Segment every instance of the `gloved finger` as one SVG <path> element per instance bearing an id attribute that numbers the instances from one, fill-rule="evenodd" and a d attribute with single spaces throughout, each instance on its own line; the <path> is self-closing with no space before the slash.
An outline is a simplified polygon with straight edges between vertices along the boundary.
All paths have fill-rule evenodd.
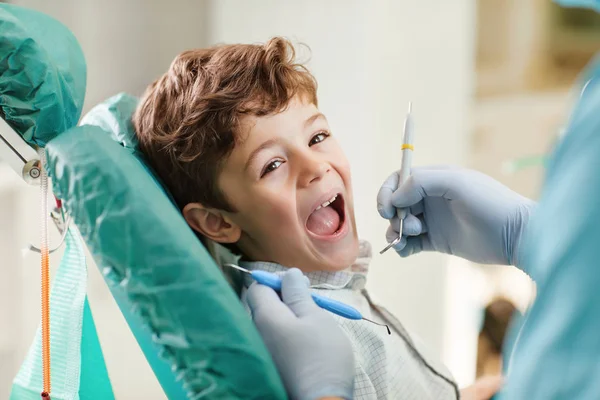
<path id="1" fill-rule="evenodd" d="M 421 229 L 420 234 L 424 234 L 428 232 L 428 228 L 423 214 L 421 214 L 415 217 L 415 219 L 416 217 L 419 221 Z M 418 235 L 414 235 L 412 236 L 416 236 Z"/>
<path id="2" fill-rule="evenodd" d="M 396 215 L 396 208 L 392 204 L 391 200 L 392 194 L 396 191 L 398 187 L 399 175 L 399 171 L 394 171 L 385 181 L 381 187 L 378 193 L 377 198 L 377 208 L 379 213 L 382 217 L 386 219 L 390 219 Z"/>
<path id="3" fill-rule="evenodd" d="M 411 175 L 391 196 L 389 201 L 393 207 L 402 208 L 410 207 L 414 205 L 423 200 L 425 193 L 419 182 Z"/>
<path id="4" fill-rule="evenodd" d="M 415 204 L 409 208 L 410 212 L 410 214 L 412 214 L 416 216 L 423 214 L 424 210 L 424 206 L 423 201 L 422 201 Z"/>
<path id="5" fill-rule="evenodd" d="M 399 229 L 400 219 L 398 216 L 394 216 L 389 222 L 390 222 L 390 226 L 396 233 L 397 234 L 399 233 Z"/>
<path id="6" fill-rule="evenodd" d="M 306 281 L 306 286 L 310 287 L 311 283 L 309 278 L 305 275 L 303 275 L 304 277 L 305 283 Z"/>
<path id="7" fill-rule="evenodd" d="M 410 207 L 421 201 L 426 197 L 442 197 L 448 190 L 448 186 L 454 172 L 453 170 L 439 169 L 413 169 L 411 175 L 404 184 L 401 185 L 393 194 L 391 198 L 391 202 L 395 207 L 400 208 Z"/>
<path id="8" fill-rule="evenodd" d="M 410 210 L 407 208 L 396 208 L 396 217 L 400 219 L 404 219 Z"/>
<path id="9" fill-rule="evenodd" d="M 281 300 L 276 292 L 270 288 L 261 284 L 253 283 L 247 291 L 247 301 L 252 313 L 254 319 L 260 319 L 264 316 L 270 316 L 275 315 L 283 320 L 291 317 L 294 315 L 291 311 Z"/>
<path id="10" fill-rule="evenodd" d="M 432 251 L 433 247 L 428 234 L 424 234 L 417 236 L 411 237 L 407 237 L 407 241 L 406 245 L 398 253 L 401 257 L 405 258 L 419 253 L 423 251 Z"/>
<path id="11" fill-rule="evenodd" d="M 408 214 L 404 220 L 402 230 L 402 235 L 407 236 L 415 236 L 419 235 L 423 233 L 422 220 L 412 214 Z M 398 217 L 394 217 L 390 222 L 390 224 L 395 232 L 399 234 L 400 224 L 400 220 Z"/>
<path id="12" fill-rule="evenodd" d="M 419 236 L 411 237 L 407 238 L 407 241 L 405 246 L 397 251 L 400 256 L 404 258 L 408 257 L 412 255 L 420 253 L 422 250 L 422 242 L 425 235 L 421 235 L 423 236 Z"/>
<path id="13" fill-rule="evenodd" d="M 319 308 L 312 298 L 308 282 L 306 278 L 299 269 L 293 268 L 285 273 L 282 279 L 282 297 L 284 302 L 293 312 L 298 317 L 302 317 L 313 313 L 319 310 Z"/>

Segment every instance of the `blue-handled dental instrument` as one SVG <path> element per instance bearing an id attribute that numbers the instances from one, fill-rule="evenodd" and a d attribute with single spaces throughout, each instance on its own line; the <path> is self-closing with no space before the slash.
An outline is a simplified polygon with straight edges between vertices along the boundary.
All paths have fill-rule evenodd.
<path id="1" fill-rule="evenodd" d="M 318 306 L 326 310 L 344 318 L 354 320 L 364 320 L 380 326 L 385 326 L 391 336 L 391 331 L 387 325 L 378 323 L 363 317 L 361 313 L 355 308 L 341 302 L 316 294 L 311 294 L 312 298 Z M 282 279 L 278 275 L 262 270 L 249 270 L 234 264 L 226 264 L 224 265 L 239 270 L 252 276 L 253 279 L 260 284 L 267 286 L 278 292 L 281 292 Z"/>

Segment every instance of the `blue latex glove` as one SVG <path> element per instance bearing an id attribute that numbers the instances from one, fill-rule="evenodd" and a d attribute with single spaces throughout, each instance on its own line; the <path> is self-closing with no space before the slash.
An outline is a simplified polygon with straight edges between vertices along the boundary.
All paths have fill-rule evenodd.
<path id="1" fill-rule="evenodd" d="M 424 251 L 436 251 L 461 257 L 477 263 L 511 265 L 520 266 L 519 243 L 535 203 L 509 189 L 486 175 L 472 170 L 444 166 L 440 167 L 414 168 L 408 180 L 398 190 L 398 171 L 391 175 L 382 186 L 378 195 L 378 209 L 381 216 L 392 221 L 385 237 L 389 242 L 398 236 L 399 224 L 398 214 L 403 215 L 408 212 L 404 221 L 402 241 L 395 246 L 395 250 L 404 257 Z"/>
<path id="2" fill-rule="evenodd" d="M 277 293 L 270 288 L 259 284 L 254 284 L 248 289 L 247 298 L 256 325 L 275 362 L 289 395 L 293 399 L 312 400 L 328 397 L 339 397 L 350 400 L 353 394 L 355 366 L 352 344 L 331 315 L 317 306 L 311 296 L 307 278 L 297 269 L 291 269 L 282 278 L 282 302 Z"/>

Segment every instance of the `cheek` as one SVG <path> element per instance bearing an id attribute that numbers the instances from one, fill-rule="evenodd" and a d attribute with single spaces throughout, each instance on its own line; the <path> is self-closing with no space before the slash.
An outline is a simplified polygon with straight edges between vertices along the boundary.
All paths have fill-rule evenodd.
<path id="1" fill-rule="evenodd" d="M 276 192 L 262 193 L 256 196 L 247 196 L 243 201 L 242 205 L 239 209 L 238 217 L 240 217 L 240 226 L 256 233 L 264 234 L 268 234 L 274 230 L 276 231 L 288 227 L 297 220 L 296 201 L 287 191 L 278 191 Z M 267 230 L 269 232 L 260 232 Z"/>
<path id="2" fill-rule="evenodd" d="M 347 186 L 351 186 L 351 169 L 350 164 L 345 155 L 343 151 L 340 148 L 336 155 L 336 169 L 344 181 Z"/>
<path id="3" fill-rule="evenodd" d="M 296 215 L 295 206 L 295 199 L 283 192 L 279 191 L 278 193 L 274 193 L 269 198 L 263 200 L 263 209 L 265 214 L 269 216 L 270 222 L 271 224 L 277 222 L 286 222 Z"/>

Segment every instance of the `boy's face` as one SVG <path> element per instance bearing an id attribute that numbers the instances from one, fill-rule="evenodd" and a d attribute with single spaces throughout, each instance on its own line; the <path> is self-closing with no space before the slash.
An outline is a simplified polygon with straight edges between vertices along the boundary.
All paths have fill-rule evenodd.
<path id="1" fill-rule="evenodd" d="M 286 110 L 278 114 L 262 117 L 248 117 L 242 121 L 240 141 L 224 165 L 218 181 L 219 187 L 237 212 L 224 214 L 241 230 L 237 245 L 244 254 L 252 260 L 276 262 L 289 267 L 297 267 L 305 271 L 322 270 L 334 271 L 346 268 L 354 262 L 358 254 L 358 241 L 354 215 L 350 168 L 341 147 L 331 134 L 326 118 L 321 114 L 315 105 L 295 97 Z"/>

